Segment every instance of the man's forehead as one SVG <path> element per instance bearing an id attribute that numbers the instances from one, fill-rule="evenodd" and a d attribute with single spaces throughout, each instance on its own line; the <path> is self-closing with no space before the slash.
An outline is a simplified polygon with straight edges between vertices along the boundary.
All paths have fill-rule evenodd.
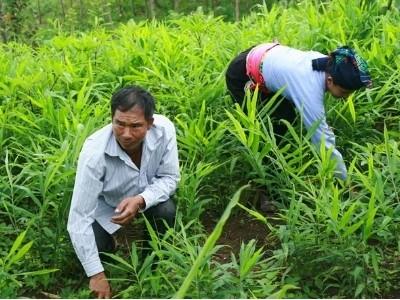
<path id="1" fill-rule="evenodd" d="M 142 124 L 146 122 L 145 118 L 144 117 L 132 116 L 119 115 L 115 114 L 113 120 L 118 122 L 130 125 L 137 124 Z"/>
<path id="2" fill-rule="evenodd" d="M 127 117 L 144 117 L 144 110 L 140 107 L 136 105 L 125 111 L 123 111 L 117 108 L 115 111 L 115 112 L 114 116 Z"/>

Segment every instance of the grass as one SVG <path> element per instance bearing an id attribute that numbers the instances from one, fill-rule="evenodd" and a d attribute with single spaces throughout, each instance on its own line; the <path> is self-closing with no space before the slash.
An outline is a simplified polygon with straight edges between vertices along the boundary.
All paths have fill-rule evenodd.
<path id="1" fill-rule="evenodd" d="M 74 277 L 83 272 L 76 259 L 65 228 L 74 180 L 76 161 L 85 138 L 110 120 L 109 99 L 114 89 L 133 82 L 149 89 L 157 98 L 157 110 L 173 120 L 177 129 L 182 178 L 176 197 L 178 205 L 178 221 L 164 238 L 153 237 L 151 254 L 145 261 L 141 256 L 140 244 L 134 245 L 128 258 L 120 252 L 109 267 L 117 293 L 121 298 L 152 297 L 228 298 L 305 297 L 389 297 L 398 290 L 399 250 L 398 234 L 400 217 L 399 84 L 400 24 L 398 9 L 385 10 L 383 1 L 338 1 L 324 2 L 304 0 L 286 5 L 256 8 L 252 14 L 235 23 L 199 13 L 188 16 L 172 17 L 166 21 L 129 22 L 111 31 L 100 28 L 71 35 L 59 31 L 55 37 L 34 46 L 16 43 L 2 44 L 0 49 L 0 228 L 4 237 L 0 243 L 0 257 L 5 258 L 22 232 L 28 245 L 16 263 L 2 270 L 7 278 L 17 278 L 21 285 L 16 285 L 12 297 L 39 295 L 43 290 L 67 297 L 88 298 L 86 282 L 80 283 Z M 288 132 L 281 142 L 275 140 L 268 113 L 274 106 L 257 108 L 257 98 L 248 96 L 245 108 L 234 106 L 225 89 L 224 70 L 236 54 L 252 45 L 276 38 L 284 44 L 303 49 L 311 49 L 325 53 L 340 44 L 350 44 L 368 60 L 375 87 L 356 93 L 344 103 L 328 97 L 326 104 L 329 124 L 335 129 L 338 145 L 347 163 L 349 176 L 346 181 L 335 180 L 328 152 L 309 143 L 311 132 L 305 132 L 300 120 L 294 124 L 287 124 Z M 214 256 L 220 247 L 217 240 L 227 216 L 241 208 L 269 228 L 273 241 L 259 249 L 254 242 L 246 243 L 228 262 L 220 263 Z M 278 201 L 278 221 L 263 216 L 250 206 L 258 188 L 268 189 Z M 215 232 L 208 237 L 200 221 L 206 210 L 216 210 L 223 215 Z M 60 271 L 28 277 L 28 272 L 56 269 Z M 240 197 L 235 192 L 246 183 L 251 187 Z M 2 285 L 0 295 L 9 295 L 10 290 Z M 150 262 L 157 262 L 153 273 Z"/>

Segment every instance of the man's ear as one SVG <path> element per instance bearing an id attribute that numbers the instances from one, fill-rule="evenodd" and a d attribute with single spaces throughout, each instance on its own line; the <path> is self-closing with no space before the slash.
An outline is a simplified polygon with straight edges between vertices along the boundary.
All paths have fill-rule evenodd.
<path id="1" fill-rule="evenodd" d="M 154 122 L 154 118 L 152 116 L 151 118 L 147 120 L 148 129 L 150 129 L 152 126 Z"/>

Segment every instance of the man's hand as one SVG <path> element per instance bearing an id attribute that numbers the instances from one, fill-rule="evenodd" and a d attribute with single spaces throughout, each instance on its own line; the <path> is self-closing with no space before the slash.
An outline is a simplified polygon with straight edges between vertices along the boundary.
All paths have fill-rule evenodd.
<path id="1" fill-rule="evenodd" d="M 139 195 L 137 195 L 137 196 L 125 198 L 117 207 L 115 211 L 116 215 L 112 217 L 111 221 L 116 224 L 123 225 L 127 224 L 136 216 L 140 209 L 144 209 L 146 204 L 143 197 Z"/>
<path id="2" fill-rule="evenodd" d="M 111 298 L 111 291 L 110 286 L 104 273 L 105 272 L 102 272 L 95 275 L 94 275 L 90 278 L 89 287 L 90 289 L 95 295 L 98 299 L 104 299 Z"/>

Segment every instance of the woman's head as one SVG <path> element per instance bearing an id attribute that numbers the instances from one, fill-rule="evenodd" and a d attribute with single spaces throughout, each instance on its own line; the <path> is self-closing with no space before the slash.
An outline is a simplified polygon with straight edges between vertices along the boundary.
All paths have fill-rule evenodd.
<path id="1" fill-rule="evenodd" d="M 328 57 L 317 59 L 312 62 L 314 70 L 325 71 L 326 73 L 326 83 L 327 89 L 334 97 L 346 97 L 356 90 L 366 87 L 369 87 L 373 84 L 369 75 L 368 68 L 366 61 L 361 57 L 352 49 L 347 46 L 343 46 L 330 53 Z"/>

